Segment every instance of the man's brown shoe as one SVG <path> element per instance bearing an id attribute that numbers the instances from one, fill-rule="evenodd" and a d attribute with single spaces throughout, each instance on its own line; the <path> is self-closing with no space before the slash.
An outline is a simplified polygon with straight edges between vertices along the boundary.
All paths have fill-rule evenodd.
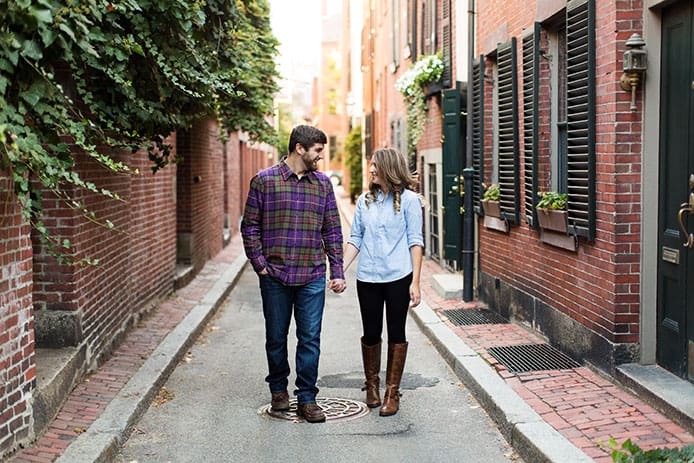
<path id="1" fill-rule="evenodd" d="M 275 411 L 286 411 L 290 409 L 289 400 L 289 396 L 287 391 L 278 392 L 272 393 L 271 408 Z"/>
<path id="2" fill-rule="evenodd" d="M 307 422 L 314 423 L 325 422 L 326 418 L 325 414 L 319 406 L 315 403 L 308 403 L 304 404 L 299 404 L 297 408 L 297 415 L 303 417 Z"/>

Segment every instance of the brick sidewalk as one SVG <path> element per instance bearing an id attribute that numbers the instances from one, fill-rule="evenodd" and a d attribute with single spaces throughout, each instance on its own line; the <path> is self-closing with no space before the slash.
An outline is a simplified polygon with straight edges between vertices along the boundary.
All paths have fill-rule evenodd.
<path id="1" fill-rule="evenodd" d="M 598 374 L 585 367 L 568 370 L 539 371 L 515 374 L 510 372 L 487 352 L 486 348 L 493 347 L 546 342 L 517 324 L 454 326 L 441 312 L 447 310 L 485 308 L 480 302 L 463 303 L 460 299 L 443 300 L 432 287 L 432 279 L 425 277 L 448 272 L 431 260 L 425 259 L 422 274 L 422 296 L 427 303 L 465 343 L 483 357 L 514 390 L 525 401 L 551 426 L 598 463 L 612 463 L 611 450 L 607 445 L 611 437 L 620 443 L 629 438 L 645 450 L 657 447 L 681 447 L 694 444 L 694 436 L 634 395 L 625 391 Z"/>
<path id="2" fill-rule="evenodd" d="M 232 263 L 243 251 L 240 234 L 237 234 L 221 252 L 206 264 L 199 274 L 186 286 L 178 291 L 160 304 L 150 313 L 130 332 L 108 360 L 74 389 L 58 414 L 46 431 L 32 446 L 17 453 L 9 460 L 13 463 L 21 463 L 34 462 L 47 463 L 55 461 L 71 443 L 94 422 L 123 387 L 145 362 L 149 355 L 171 331 L 179 323 L 213 286 L 226 266 Z"/>

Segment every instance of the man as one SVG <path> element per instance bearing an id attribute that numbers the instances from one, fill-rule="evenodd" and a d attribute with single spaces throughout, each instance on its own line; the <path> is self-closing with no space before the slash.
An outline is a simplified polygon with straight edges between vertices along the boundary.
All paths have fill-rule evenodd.
<path id="1" fill-rule="evenodd" d="M 343 267 L 341 224 L 332 185 L 328 177 L 317 170 L 328 138 L 323 132 L 313 126 L 301 125 L 294 128 L 289 139 L 288 156 L 275 165 L 258 173 L 251 181 L 241 229 L 246 254 L 259 277 L 266 332 L 266 351 L 269 373 L 266 378 L 272 395 L 271 409 L 281 411 L 290 409 L 287 388 L 290 369 L 287 357 L 287 337 L 293 311 L 297 330 L 296 367 L 297 372 L 295 393 L 298 403 L 297 414 L 312 423 L 325 421 L 325 415 L 316 402 L 321 325 L 325 299 L 326 273 L 326 253 L 329 261 L 331 278 L 328 287 L 338 294 L 345 290 Z"/>

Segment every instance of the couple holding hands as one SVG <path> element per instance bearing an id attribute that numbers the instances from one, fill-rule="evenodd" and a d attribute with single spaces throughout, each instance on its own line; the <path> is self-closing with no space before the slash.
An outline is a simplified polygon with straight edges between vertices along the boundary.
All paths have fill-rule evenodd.
<path id="1" fill-rule="evenodd" d="M 296 380 L 297 414 L 312 423 L 325 421 L 325 413 L 316 403 L 320 339 L 326 284 L 326 254 L 331 275 L 326 287 L 339 294 L 347 288 L 343 272 L 358 258 L 356 285 L 363 330 L 361 345 L 365 377 L 366 403 L 370 408 L 380 407 L 380 416 L 393 416 L 399 409 L 399 388 L 408 348 L 405 329 L 408 308 L 420 304 L 420 277 L 423 252 L 422 205 L 415 177 L 409 172 L 405 156 L 391 148 L 378 149 L 372 155 L 369 165 L 369 189 L 358 198 L 350 235 L 344 250 L 340 219 L 332 184 L 327 176 L 317 170 L 327 142 L 325 133 L 307 124 L 294 127 L 290 136 L 287 156 L 277 164 L 258 173 L 251 181 L 241 228 L 246 255 L 258 275 L 265 322 L 266 340 L 265 345 L 269 373 L 266 378 L 272 396 L 271 407 L 277 411 L 289 410 L 287 339 L 292 313 L 297 327 Z M 382 403 L 379 388 L 384 306 L 386 317 L 388 349 L 385 390 Z"/>

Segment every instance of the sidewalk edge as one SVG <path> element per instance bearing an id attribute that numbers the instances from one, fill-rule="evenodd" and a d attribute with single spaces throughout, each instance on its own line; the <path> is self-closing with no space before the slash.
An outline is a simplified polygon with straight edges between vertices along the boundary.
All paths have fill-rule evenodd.
<path id="1" fill-rule="evenodd" d="M 55 463 L 91 463 L 113 461 L 120 447 L 127 439 L 132 427 L 141 417 L 160 388 L 166 381 L 182 356 L 188 349 L 233 288 L 247 262 L 246 257 L 243 253 L 234 260 L 200 301 L 176 327 L 166 336 L 141 367 L 100 415 L 98 419 L 65 450 Z"/>
<path id="2" fill-rule="evenodd" d="M 491 368 L 486 362 L 444 323 L 424 301 L 410 313 L 424 334 L 430 339 L 442 356 L 495 422 L 502 434 L 525 461 L 555 463 L 586 463 L 594 461 L 547 423 L 500 377 Z"/>

